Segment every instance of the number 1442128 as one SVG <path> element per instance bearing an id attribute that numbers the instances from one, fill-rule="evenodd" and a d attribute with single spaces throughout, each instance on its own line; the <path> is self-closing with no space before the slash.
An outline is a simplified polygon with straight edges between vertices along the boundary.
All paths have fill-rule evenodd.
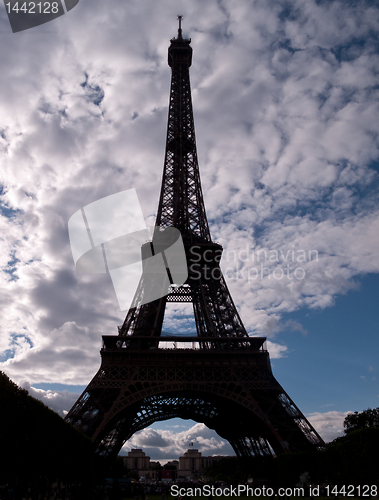
<path id="1" fill-rule="evenodd" d="M 59 7 L 58 2 L 38 2 L 40 3 L 32 2 L 20 2 L 20 7 L 17 1 L 11 8 L 11 2 L 6 3 L 6 7 L 9 13 L 13 12 L 17 13 L 21 12 L 27 14 L 25 13 L 34 14 L 50 14 L 50 13 L 54 14 L 58 13 Z"/>
<path id="2" fill-rule="evenodd" d="M 374 485 L 366 485 L 356 486 L 352 485 L 334 486 L 329 486 L 329 485 L 325 487 L 328 498 L 329 496 L 356 497 L 376 497 L 378 493 L 378 486 Z"/>

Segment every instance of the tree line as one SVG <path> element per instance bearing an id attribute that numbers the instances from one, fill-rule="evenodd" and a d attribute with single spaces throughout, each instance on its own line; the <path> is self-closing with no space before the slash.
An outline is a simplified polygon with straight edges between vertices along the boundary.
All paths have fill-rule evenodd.
<path id="1" fill-rule="evenodd" d="M 11 485 L 16 490 L 34 489 L 45 490 L 51 486 L 52 482 L 77 483 L 84 483 L 90 480 L 97 466 L 96 458 L 91 440 L 63 420 L 58 414 L 51 410 L 41 402 L 29 396 L 26 390 L 20 388 L 7 377 L 4 373 L 0 371 L 0 486 Z"/>

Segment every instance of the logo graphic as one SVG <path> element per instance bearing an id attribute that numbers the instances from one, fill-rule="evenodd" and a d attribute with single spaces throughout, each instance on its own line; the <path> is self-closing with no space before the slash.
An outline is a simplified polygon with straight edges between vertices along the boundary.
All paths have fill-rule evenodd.
<path id="1" fill-rule="evenodd" d="M 4 4 L 6 9 L 13 33 L 23 31 L 40 25 L 55 19 L 63 15 L 75 7 L 79 2 L 79 0 L 62 0 L 34 1 L 4 0 Z"/>
<path id="2" fill-rule="evenodd" d="M 71 216 L 68 222 L 70 245 L 77 270 L 90 273 L 105 273 L 109 271 L 121 311 L 150 302 L 167 295 L 170 284 L 182 285 L 188 277 L 187 262 L 180 231 L 175 228 L 162 228 L 157 226 L 152 228 L 153 238 L 149 242 L 149 232 L 145 223 L 135 188 L 114 194 L 89 204 Z M 137 297 L 139 303 L 131 304 L 139 282 L 143 288 Z"/>

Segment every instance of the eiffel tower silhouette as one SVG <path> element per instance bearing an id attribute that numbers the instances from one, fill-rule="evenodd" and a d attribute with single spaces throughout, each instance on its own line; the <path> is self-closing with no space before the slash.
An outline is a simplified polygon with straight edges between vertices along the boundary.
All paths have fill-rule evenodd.
<path id="1" fill-rule="evenodd" d="M 197 156 L 189 74 L 192 58 L 191 40 L 183 38 L 180 17 L 177 37 L 172 39 L 168 51 L 168 63 L 172 71 L 166 147 L 163 177 L 153 241 L 142 245 L 142 256 L 151 255 L 159 248 L 159 237 L 163 228 L 175 228 L 180 231 L 187 259 L 188 277 L 184 284 L 176 286 L 167 265 L 168 280 L 160 280 L 164 289 L 160 298 L 144 304 L 143 297 L 154 276 L 154 271 L 145 258 L 143 273 L 131 307 L 117 336 L 103 336 L 103 347 L 101 351 L 101 367 L 65 419 L 89 436 L 95 444 L 98 453 L 107 457 L 116 457 L 123 444 L 136 432 L 158 421 L 177 417 L 202 422 L 231 444 L 238 457 L 266 456 L 274 454 L 315 450 L 324 446 L 324 442 L 273 376 L 264 337 L 249 337 L 231 297 L 219 265 L 222 247 L 211 239 L 203 199 Z M 197 332 L 190 336 L 163 334 L 162 329 L 166 304 L 172 302 L 192 302 Z M 165 340 L 172 348 L 162 347 Z M 176 348 L 179 342 L 187 348 Z"/>

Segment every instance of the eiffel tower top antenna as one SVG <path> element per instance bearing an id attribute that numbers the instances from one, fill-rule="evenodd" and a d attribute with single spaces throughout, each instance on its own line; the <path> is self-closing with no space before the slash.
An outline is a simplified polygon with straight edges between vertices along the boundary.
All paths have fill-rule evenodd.
<path id="1" fill-rule="evenodd" d="M 179 24 L 178 35 L 178 39 L 182 39 L 182 33 L 181 22 L 183 17 L 182 15 L 178 15 Z"/>

